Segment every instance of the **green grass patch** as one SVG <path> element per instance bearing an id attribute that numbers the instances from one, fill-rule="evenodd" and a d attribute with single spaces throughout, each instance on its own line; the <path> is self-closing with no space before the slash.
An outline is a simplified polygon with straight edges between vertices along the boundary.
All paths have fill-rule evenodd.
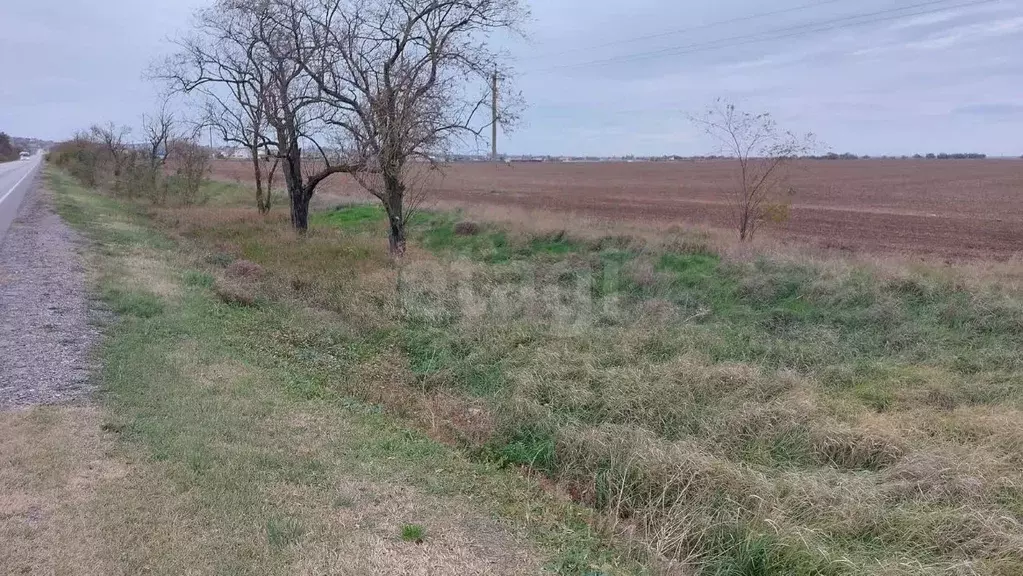
<path id="1" fill-rule="evenodd" d="M 190 270 L 185 273 L 184 282 L 186 286 L 209 289 L 213 287 L 215 283 L 215 279 L 211 274 L 194 270 Z"/>
<path id="2" fill-rule="evenodd" d="M 271 547 L 280 549 L 297 544 L 300 540 L 305 532 L 304 528 L 298 519 L 290 517 L 283 518 L 272 518 L 267 521 L 266 530 L 268 540 Z"/>
<path id="3" fill-rule="evenodd" d="M 836 576 L 852 573 L 840 563 L 828 561 L 813 554 L 800 542 L 783 542 L 776 536 L 768 534 L 760 534 L 745 532 L 741 527 L 734 529 L 721 529 L 713 538 L 710 548 L 718 553 L 712 555 L 705 572 L 714 576 L 773 576 L 782 574 L 794 576 Z"/>
<path id="4" fill-rule="evenodd" d="M 457 214 L 423 212 L 413 224 L 412 235 L 426 248 L 434 252 L 468 258 L 494 264 L 505 263 L 512 259 L 513 253 L 507 234 L 501 230 L 483 229 L 478 234 L 468 235 L 458 235 L 455 230 L 461 216 Z"/>
<path id="5" fill-rule="evenodd" d="M 112 290 L 107 293 L 107 301 L 115 313 L 142 318 L 151 318 L 163 314 L 165 307 L 163 301 L 157 296 L 149 293 L 134 291 L 127 292 L 118 290 Z"/>
<path id="6" fill-rule="evenodd" d="M 513 433 L 507 442 L 497 447 L 494 451 L 500 462 L 527 466 L 551 475 L 556 471 L 555 453 L 555 441 L 551 432 L 543 430 L 535 426 L 526 426 Z"/>
<path id="7" fill-rule="evenodd" d="M 401 526 L 400 535 L 402 540 L 406 542 L 417 543 L 417 544 L 421 543 L 425 540 L 426 534 L 425 528 L 418 524 L 406 524 Z"/>
<path id="8" fill-rule="evenodd" d="M 386 223 L 387 219 L 383 208 L 374 204 L 351 204 L 337 207 L 329 211 L 316 212 L 310 215 L 310 225 L 334 227 L 349 230 L 360 230 L 370 226 Z"/>

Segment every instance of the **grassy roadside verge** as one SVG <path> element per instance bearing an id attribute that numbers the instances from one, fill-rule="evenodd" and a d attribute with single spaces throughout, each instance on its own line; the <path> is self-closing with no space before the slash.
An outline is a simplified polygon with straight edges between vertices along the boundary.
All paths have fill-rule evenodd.
<path id="1" fill-rule="evenodd" d="M 418 221 L 416 242 L 426 250 L 405 272 L 400 341 L 417 384 L 480 400 L 495 413 L 493 430 L 483 447 L 504 459 L 544 471 L 580 500 L 605 511 L 622 538 L 639 538 L 660 555 L 694 565 L 707 574 L 943 574 L 965 570 L 978 574 L 1011 574 L 1023 571 L 1023 478 L 1020 471 L 1023 386 L 1023 296 L 1013 283 L 977 283 L 954 269 L 888 269 L 845 262 L 723 257 L 698 242 L 679 237 L 657 246 L 627 238 L 574 239 L 563 234 L 532 236 L 489 225 L 468 236 L 457 233 L 456 219 L 440 213 Z M 360 205 L 318 215 L 320 226 L 346 231 L 346 239 L 380 234 L 380 212 Z M 258 255 L 259 237 L 246 237 L 240 245 Z"/>
<path id="2" fill-rule="evenodd" d="M 590 518 L 619 543 L 643 550 L 646 564 L 713 575 L 823 574 L 932 575 L 956 573 L 999 575 L 1020 573 L 1023 544 L 1022 428 L 1023 300 L 1017 286 L 970 281 L 949 270 L 888 270 L 836 262 L 725 258 L 690 238 L 673 238 L 659 246 L 623 237 L 580 239 L 563 234 L 533 235 L 494 226 L 459 226 L 457 214 L 425 214 L 414 223 L 411 256 L 398 268 L 385 255 L 379 209 L 350 205 L 316 215 L 308 236 L 296 237 L 280 215 L 262 218 L 239 202 L 248 192 L 221 184 L 204 207 L 134 208 L 82 189 L 56 175 L 65 214 L 102 246 L 97 284 L 122 319 L 106 352 L 110 429 L 140 451 L 183 502 L 195 532 L 226 537 L 232 553 L 207 571 L 244 571 L 253 558 L 279 572 L 344 570 L 321 559 L 336 542 L 386 558 L 405 558 L 422 534 L 456 534 L 472 517 L 490 520 L 469 530 L 527 574 L 542 565 L 567 573 L 620 573 L 635 567 L 601 549 L 582 518 Z M 431 509 L 472 511 L 425 520 L 377 508 L 352 520 L 345 503 L 361 500 L 336 487 L 368 482 L 386 494 L 393 487 L 392 478 Z M 529 468 L 597 514 L 556 501 L 515 472 L 517 466 Z M 467 552 L 452 559 L 452 573 L 475 571 Z M 532 547 L 538 565 L 524 565 L 514 552 Z M 360 539 L 369 516 L 386 518 Z"/>
<path id="3" fill-rule="evenodd" d="M 633 572 L 636 566 L 605 551 L 587 522 L 589 511 L 548 495 L 539 485 L 493 463 L 473 461 L 397 421 L 374 403 L 356 399 L 331 382 L 349 371 L 338 359 L 370 352 L 343 323 L 299 302 L 258 297 L 258 302 L 225 301 L 217 251 L 205 252 L 189 241 L 162 233 L 133 206 L 78 186 L 60 172 L 46 175 L 62 216 L 93 243 L 89 258 L 95 286 L 105 305 L 118 315 L 100 351 L 101 409 L 82 421 L 96 441 L 80 447 L 85 461 L 106 462 L 117 473 L 103 474 L 91 485 L 94 495 L 82 509 L 70 509 L 88 524 L 90 542 L 70 549 L 94 548 L 94 558 L 76 573 L 134 573 L 285 574 L 361 573 L 529 574 L 545 569 L 566 574 Z M 32 463 L 26 455 L 27 474 L 63 460 Z M 44 430 L 47 435 L 60 435 L 60 417 Z M 54 481 L 62 486 L 75 481 L 73 471 Z"/>
<path id="4" fill-rule="evenodd" d="M 337 324 L 328 323 L 301 343 L 308 362 L 337 361 L 346 368 L 323 385 L 386 407 L 482 460 L 530 467 L 605 515 L 606 528 L 624 542 L 638 543 L 666 562 L 678 562 L 704 574 L 943 574 L 964 570 L 993 575 L 1017 573 L 1023 556 L 1020 456 L 1023 297 L 1014 285 L 979 281 L 953 269 L 919 268 L 889 269 L 862 263 L 758 257 L 724 257 L 697 240 L 680 236 L 656 245 L 629 237 L 538 235 L 492 225 L 460 227 L 457 214 L 426 213 L 414 223 L 412 256 L 398 269 L 383 254 L 382 213 L 371 205 L 344 206 L 317 214 L 308 236 L 294 238 L 280 218 L 263 219 L 228 203 L 199 208 L 158 210 L 159 225 L 225 259 L 212 273 L 221 296 L 238 302 L 297 301 L 344 321 L 347 346 L 336 346 Z M 233 257 L 257 262 L 266 273 L 257 280 L 228 277 Z"/>

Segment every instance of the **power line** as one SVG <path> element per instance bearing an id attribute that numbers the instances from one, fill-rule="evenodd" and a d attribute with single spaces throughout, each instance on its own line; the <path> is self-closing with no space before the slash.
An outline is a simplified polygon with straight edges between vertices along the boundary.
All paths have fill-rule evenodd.
<path id="1" fill-rule="evenodd" d="M 790 8 L 739 17 L 678 29 L 648 35 L 632 37 L 600 44 L 579 47 L 553 53 L 524 57 L 523 60 L 532 60 L 548 58 L 584 51 L 588 51 L 601 48 L 639 42 L 673 35 L 716 27 L 724 25 L 737 23 L 814 8 L 846 1 L 847 0 L 824 0 Z"/>
<path id="2" fill-rule="evenodd" d="M 993 3 L 1000 0 L 980 0 L 890 16 L 883 15 L 941 4 L 950 0 L 934 0 L 903 7 L 844 17 L 826 21 L 783 28 L 768 32 L 737 36 L 706 42 L 665 48 L 653 51 L 643 52 L 578 63 L 525 71 L 525 73 L 537 73 L 605 64 L 630 62 L 659 57 L 682 55 L 711 50 L 745 45 L 864 25 L 935 13 L 947 10 Z"/>
<path id="3" fill-rule="evenodd" d="M 580 63 L 561 65 L 531 71 L 540 72 L 609 63 L 634 61 L 659 56 L 675 55 L 728 46 L 716 46 L 720 44 L 735 41 L 750 40 L 741 44 L 778 39 L 806 33 L 810 33 L 863 24 L 874 23 L 875 20 L 851 23 L 844 26 L 831 26 L 831 25 L 850 21 L 940 4 L 950 0 L 932 0 L 927 2 L 879 11 L 848 16 L 820 22 L 802 24 L 770 31 L 736 36 L 704 42 L 665 48 L 652 51 L 642 52 L 594 60 Z M 965 6 L 963 5 L 941 7 L 930 11 L 924 11 L 907 14 L 900 14 L 890 19 L 914 16 Z M 964 5 L 989 3 L 997 0 L 981 0 Z M 798 34 L 775 35 L 797 30 Z"/>
<path id="4" fill-rule="evenodd" d="M 916 16 L 925 15 L 953 9 L 992 3 L 1000 0 L 980 0 L 954 5 L 942 6 L 932 9 L 885 17 L 874 18 L 878 16 L 941 4 L 950 0 L 934 0 L 927 2 L 874 12 L 849 16 L 821 22 L 803 24 L 760 33 L 735 36 L 711 41 L 665 48 L 653 51 L 643 52 L 572 64 L 560 65 L 526 72 L 541 72 L 602 64 L 637 61 L 655 57 L 681 55 L 716 49 L 750 44 L 799 36 Z"/>

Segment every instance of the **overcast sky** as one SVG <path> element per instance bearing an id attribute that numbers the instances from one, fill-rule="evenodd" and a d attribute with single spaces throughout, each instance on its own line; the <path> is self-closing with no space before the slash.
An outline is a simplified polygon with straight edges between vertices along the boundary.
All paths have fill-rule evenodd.
<path id="1" fill-rule="evenodd" d="M 721 96 L 753 111 L 770 111 L 786 129 L 814 132 L 834 150 L 876 154 L 906 154 L 931 151 L 977 151 L 995 155 L 1023 155 L 1023 0 L 858 0 L 720 0 L 714 2 L 679 0 L 549 0 L 533 2 L 527 40 L 510 43 L 517 70 L 516 85 L 529 105 L 516 132 L 502 137 L 501 150 L 507 153 L 570 154 L 697 154 L 714 152 L 713 147 L 686 119 Z M 136 125 L 141 114 L 154 107 L 156 89 L 141 78 L 146 65 L 171 49 L 166 40 L 188 25 L 189 15 L 203 0 L 2 0 L 0 8 L 0 129 L 15 135 L 60 139 L 93 122 L 107 120 Z"/>

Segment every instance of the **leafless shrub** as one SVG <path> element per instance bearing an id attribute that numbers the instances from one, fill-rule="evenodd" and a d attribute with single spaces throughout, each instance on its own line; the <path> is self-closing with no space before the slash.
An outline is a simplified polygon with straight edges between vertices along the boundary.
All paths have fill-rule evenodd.
<path id="1" fill-rule="evenodd" d="M 87 186 L 94 187 L 98 185 L 101 172 L 101 158 L 103 151 L 99 144 L 93 141 L 88 132 L 78 132 L 72 140 L 61 143 L 51 148 L 48 157 L 50 162 L 67 171 L 72 176 Z"/>
<path id="2" fill-rule="evenodd" d="M 177 139 L 169 143 L 169 163 L 174 171 L 173 192 L 182 203 L 188 204 L 195 203 L 201 200 L 200 195 L 202 187 L 208 177 L 211 166 L 211 158 L 208 150 L 191 139 Z"/>
<path id="3" fill-rule="evenodd" d="M 92 141 L 98 143 L 104 153 L 103 160 L 109 163 L 111 168 L 114 192 L 121 192 L 124 188 L 122 178 L 125 167 L 131 159 L 131 150 L 127 144 L 127 139 L 131 132 L 130 128 L 126 126 L 117 126 L 112 122 L 102 125 L 95 125 L 90 128 L 89 133 Z M 127 195 L 131 195 L 132 191 L 128 188 Z"/>
<path id="4" fill-rule="evenodd" d="M 113 192 L 131 198 L 146 198 L 160 205 L 172 199 L 185 205 L 200 202 L 202 188 L 208 177 L 211 166 L 209 151 L 191 139 L 174 136 L 173 119 L 164 112 L 158 116 L 144 118 L 145 146 L 130 146 L 123 141 L 129 132 L 127 128 L 117 129 L 111 124 L 104 126 L 95 126 L 88 132 L 79 133 L 74 140 L 60 144 L 51 151 L 51 161 L 65 169 L 84 184 L 91 187 L 109 185 Z"/>
<path id="5" fill-rule="evenodd" d="M 155 203 L 161 204 L 165 202 L 168 189 L 164 176 L 164 169 L 169 153 L 170 143 L 176 139 L 174 116 L 169 112 L 166 99 L 159 111 L 153 115 L 144 115 L 142 121 L 142 133 L 145 140 L 144 159 L 140 162 L 137 158 L 134 164 L 142 164 L 135 169 L 142 173 L 142 179 L 147 191 Z"/>
<path id="6" fill-rule="evenodd" d="M 792 161 L 814 151 L 818 146 L 813 134 L 800 135 L 780 131 L 771 115 L 766 113 L 757 114 L 741 111 L 733 104 L 719 100 L 701 117 L 692 120 L 720 143 L 724 154 L 735 159 L 738 167 L 738 182 L 729 196 L 733 217 L 741 242 L 752 241 L 762 223 L 787 221 L 789 210 L 789 198 L 795 193 L 789 184 L 789 168 Z"/>

